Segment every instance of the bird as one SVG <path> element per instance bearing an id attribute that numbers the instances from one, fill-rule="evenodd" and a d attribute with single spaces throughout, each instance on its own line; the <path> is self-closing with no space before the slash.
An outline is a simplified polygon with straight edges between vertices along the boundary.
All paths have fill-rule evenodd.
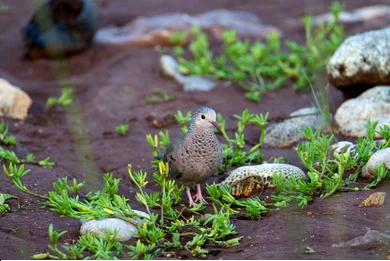
<path id="1" fill-rule="evenodd" d="M 187 133 L 180 137 L 178 137 L 166 151 L 164 157 L 164 161 L 168 163 L 169 169 L 169 176 L 177 182 L 185 186 L 189 202 L 190 208 L 201 202 L 207 203 L 202 194 L 200 183 L 212 175 L 217 174 L 223 159 L 222 147 L 214 131 L 218 126 L 216 120 L 216 112 L 211 108 L 203 106 L 199 108 L 192 114 Z M 197 192 L 193 200 L 190 188 L 196 185 Z"/>

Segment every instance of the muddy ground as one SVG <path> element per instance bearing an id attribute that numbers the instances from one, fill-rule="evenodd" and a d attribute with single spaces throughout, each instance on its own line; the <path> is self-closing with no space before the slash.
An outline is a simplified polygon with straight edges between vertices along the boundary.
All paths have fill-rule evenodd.
<path id="1" fill-rule="evenodd" d="M 19 29 L 26 23 L 33 11 L 32 4 L 23 0 L 2 0 L 12 9 L 10 14 L 0 14 L 0 76 L 27 91 L 33 100 L 28 119 L 24 122 L 6 120 L 18 141 L 16 151 L 21 157 L 31 152 L 40 158 L 50 156 L 56 163 L 56 168 L 47 170 L 31 166 L 32 172 L 23 180 L 32 191 L 43 193 L 50 191 L 53 180 L 67 176 L 87 180 L 89 189 L 100 187 L 103 173 L 111 170 L 116 177 L 122 177 L 121 192 L 133 202 L 134 189 L 127 180 L 126 165 L 131 162 L 135 167 L 149 169 L 151 157 L 150 151 L 145 142 L 145 134 L 158 132 L 145 120 L 151 113 L 161 117 L 177 110 L 188 111 L 202 105 L 209 105 L 232 121 L 230 116 L 247 108 L 253 113 L 270 112 L 270 118 L 282 117 L 297 109 L 310 105 L 312 101 L 309 93 L 294 93 L 290 86 L 266 95 L 259 105 L 245 101 L 241 89 L 232 87 L 224 88 L 222 84 L 210 93 L 184 93 L 176 83 L 160 75 L 158 62 L 160 53 L 154 49 L 131 46 L 124 47 L 94 46 L 85 52 L 61 62 L 52 62 L 45 60 L 30 61 L 22 59 L 24 51 Z M 365 234 L 365 227 L 385 232 L 390 229 L 390 200 L 378 208 L 359 208 L 358 204 L 371 192 L 353 193 L 340 193 L 326 200 L 317 200 L 305 209 L 293 207 L 275 211 L 258 221 L 234 220 L 239 234 L 244 237 L 240 246 L 228 249 L 214 249 L 209 258 L 224 259 L 365 259 L 390 258 L 389 245 L 379 243 L 363 247 L 335 249 L 331 245 Z M 331 1 L 314 1 L 304 0 L 286 1 L 278 0 L 250 1 L 227 0 L 201 1 L 188 0 L 120 1 L 98 0 L 99 26 L 113 24 L 122 25 L 141 15 L 151 15 L 180 11 L 193 14 L 217 8 L 248 10 L 255 13 L 266 23 L 274 25 L 281 29 L 285 38 L 301 41 L 305 38 L 299 22 L 299 17 L 305 14 L 319 14 L 327 11 Z M 42 207 L 42 202 L 20 193 L 1 174 L 0 179 L 0 191 L 19 196 L 17 200 L 11 201 L 12 212 L 0 217 L 0 259 L 29 258 L 32 254 L 45 251 L 48 243 L 47 228 L 51 222 L 57 230 L 68 230 L 64 241 L 69 242 L 78 236 L 79 224 L 76 220 L 62 218 Z M 61 87 L 72 86 L 76 94 L 76 103 L 67 110 L 56 109 L 48 111 L 45 107 L 47 97 L 59 95 Z M 157 86 L 177 96 L 173 102 L 156 105 L 145 104 L 142 99 Z M 347 33 L 359 32 L 390 25 L 389 21 L 380 20 L 371 23 L 348 26 Z M 293 163 L 299 164 L 293 149 L 281 150 L 263 149 L 266 157 L 283 156 Z M 389 1 L 350 0 L 341 2 L 349 9 L 376 3 L 390 3 Z M 342 94 L 331 86 L 330 98 L 333 112 L 343 100 Z M 115 134 L 114 127 L 120 123 L 128 123 L 130 127 L 127 137 L 121 138 Z M 390 191 L 390 183 L 380 185 L 375 191 Z M 173 136 L 180 131 L 177 125 L 167 127 Z M 257 133 L 249 130 L 248 137 L 253 141 L 257 139 Z M 309 255 L 304 251 L 308 245 L 316 252 Z"/>

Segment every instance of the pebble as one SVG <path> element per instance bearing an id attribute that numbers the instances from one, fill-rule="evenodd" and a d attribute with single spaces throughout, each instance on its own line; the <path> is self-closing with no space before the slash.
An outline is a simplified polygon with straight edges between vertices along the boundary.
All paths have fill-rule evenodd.
<path id="1" fill-rule="evenodd" d="M 369 120 L 374 121 L 378 121 L 377 130 L 379 130 L 382 126 L 390 124 L 390 86 L 377 86 L 377 87 L 367 90 L 356 98 L 345 101 L 337 110 L 335 116 L 335 123 L 336 127 L 340 133 L 346 136 L 358 137 L 362 137 L 366 136 L 366 125 Z M 377 132 L 376 137 L 381 137 Z"/>
<path id="2" fill-rule="evenodd" d="M 357 247 L 371 244 L 379 241 L 390 240 L 390 235 L 385 234 L 375 230 L 368 229 L 365 235 L 356 237 L 348 241 L 336 244 L 334 244 L 331 246 L 337 248 L 344 247 Z"/>
<path id="3" fill-rule="evenodd" d="M 160 59 L 160 66 L 164 74 L 174 79 L 182 86 L 184 91 L 189 92 L 207 92 L 211 90 L 215 87 L 215 83 L 211 80 L 197 76 L 185 76 L 181 74 L 179 70 L 177 61 L 173 57 L 169 55 L 163 55 Z"/>
<path id="4" fill-rule="evenodd" d="M 80 234 L 82 235 L 90 233 L 98 237 L 103 237 L 107 233 L 116 233 L 116 239 L 119 241 L 126 241 L 130 239 L 137 231 L 137 227 L 121 219 L 115 218 L 106 218 L 99 220 L 81 221 L 82 224 L 80 230 Z M 144 212 L 136 210 L 132 210 L 142 217 L 149 218 L 148 214 Z M 141 223 L 141 219 L 138 217 L 133 218 L 137 222 Z"/>
<path id="5" fill-rule="evenodd" d="M 375 192 L 371 194 L 364 200 L 363 200 L 359 206 L 360 207 L 366 207 L 377 206 L 381 206 L 384 204 L 386 193 L 384 192 Z"/>
<path id="6" fill-rule="evenodd" d="M 377 151 L 373 154 L 371 156 L 365 166 L 363 167 L 362 172 L 362 177 L 368 178 L 372 178 L 375 172 L 375 169 L 380 166 L 383 165 L 389 170 L 390 170 L 390 148 L 386 148 L 381 150 Z"/>
<path id="7" fill-rule="evenodd" d="M 329 81 L 335 86 L 342 90 L 349 91 L 353 91 L 354 86 L 366 86 L 370 87 L 380 85 L 390 84 L 390 28 L 372 31 L 348 37 L 341 45 L 330 59 L 327 66 L 327 70 Z"/>
<path id="8" fill-rule="evenodd" d="M 28 114 L 28 111 L 32 103 L 32 101 L 28 94 L 27 95 L 24 91 L 8 82 L 7 80 L 0 78 L 0 117 L 2 116 L 20 120 L 25 120 Z"/>
<path id="9" fill-rule="evenodd" d="M 293 177 L 297 179 L 307 179 L 306 174 L 299 168 L 293 165 L 288 164 L 276 163 L 265 163 L 258 165 L 246 166 L 242 166 L 235 169 L 231 171 L 226 179 L 218 185 L 226 185 L 231 188 L 231 192 L 233 196 L 243 196 L 247 197 L 253 194 L 258 192 L 266 186 L 273 186 L 272 179 L 273 175 L 280 174 L 287 178 Z"/>
<path id="10" fill-rule="evenodd" d="M 352 158 L 357 157 L 356 144 L 353 143 L 348 141 L 340 141 L 336 143 L 331 145 L 330 148 L 330 154 L 331 158 L 337 158 L 335 157 L 348 152 Z"/>
<path id="11" fill-rule="evenodd" d="M 266 136 L 264 140 L 264 145 L 269 147 L 284 148 L 289 147 L 298 142 L 304 139 L 302 132 L 308 127 L 316 130 L 318 128 L 324 129 L 326 125 L 315 107 L 306 107 L 293 112 L 288 116 L 290 117 L 281 122 L 270 125 L 266 130 Z"/>

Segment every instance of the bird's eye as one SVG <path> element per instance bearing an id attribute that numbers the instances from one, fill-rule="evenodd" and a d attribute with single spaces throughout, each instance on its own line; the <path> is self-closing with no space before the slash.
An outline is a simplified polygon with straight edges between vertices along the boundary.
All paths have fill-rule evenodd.
<path id="1" fill-rule="evenodd" d="M 202 114 L 201 117 L 203 119 L 205 119 L 205 115 Z"/>

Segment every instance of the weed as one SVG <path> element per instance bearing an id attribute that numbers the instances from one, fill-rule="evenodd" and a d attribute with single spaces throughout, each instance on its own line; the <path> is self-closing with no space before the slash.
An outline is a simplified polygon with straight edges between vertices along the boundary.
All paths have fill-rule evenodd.
<path id="1" fill-rule="evenodd" d="M 65 248 L 57 246 L 58 239 L 66 232 L 57 232 L 49 225 L 49 233 L 50 243 L 47 253 L 34 255 L 33 258 L 59 258 L 63 259 L 76 258 L 80 259 L 88 257 L 99 258 L 152 258 L 162 254 L 164 249 L 184 249 L 188 251 L 195 257 L 204 257 L 207 253 L 207 246 L 222 246 L 229 247 L 239 244 L 240 237 L 236 237 L 235 227 L 230 221 L 232 215 L 240 212 L 233 207 L 247 211 L 249 217 L 257 218 L 267 210 L 258 199 L 243 201 L 234 199 L 226 189 L 221 190 L 213 184 L 207 188 L 212 204 L 212 212 L 204 214 L 205 208 L 189 209 L 179 206 L 182 198 L 183 188 L 167 178 L 168 172 L 168 165 L 160 161 L 158 170 L 153 173 L 153 180 L 160 188 L 160 192 L 146 193 L 145 189 L 148 184 L 147 173 L 141 170 L 133 171 L 130 164 L 128 168 L 129 179 L 139 189 L 134 198 L 148 211 L 149 218 L 143 217 L 134 212 L 125 197 L 118 195 L 118 191 L 120 180 L 113 178 L 111 174 L 105 174 L 104 179 L 104 185 L 101 191 L 87 193 L 86 200 L 80 200 L 77 192 L 81 184 L 74 180 L 71 187 L 66 178 L 57 180 L 53 185 L 53 191 L 49 192 L 46 206 L 60 215 L 83 220 L 99 219 L 106 217 L 114 217 L 122 219 L 136 226 L 138 230 L 135 236 L 137 242 L 132 245 L 117 242 L 112 234 L 102 238 L 97 238 L 91 235 L 82 235 L 77 239 L 75 244 Z M 184 215 L 184 212 L 192 213 L 192 216 Z"/>
<path id="2" fill-rule="evenodd" d="M 186 32 L 179 32 L 175 34 L 174 34 L 169 37 L 169 42 L 174 45 L 182 45 L 184 44 L 186 39 L 187 39 L 188 35 Z"/>
<path id="3" fill-rule="evenodd" d="M 66 107 L 72 104 L 73 102 L 73 89 L 71 88 L 62 88 L 61 93 L 62 94 L 58 97 L 50 97 L 47 99 L 47 103 L 46 103 L 48 107 L 52 107 L 57 106 Z"/>
<path id="4" fill-rule="evenodd" d="M 349 187 L 349 184 L 357 179 L 358 175 L 370 157 L 376 150 L 385 148 L 390 146 L 388 131 L 389 127 L 384 127 L 377 131 L 377 122 L 373 122 L 369 121 L 366 126 L 367 130 L 367 137 L 360 138 L 357 143 L 357 156 L 352 157 L 349 152 L 338 155 L 333 159 L 329 153 L 329 149 L 334 140 L 334 136 L 321 134 L 310 129 L 305 130 L 304 135 L 307 141 L 298 145 L 297 152 L 302 164 L 308 171 L 308 180 L 287 179 L 279 175 L 274 176 L 275 192 L 272 196 L 276 207 L 281 207 L 286 206 L 291 202 L 297 202 L 301 206 L 305 206 L 311 201 L 317 197 L 326 198 L 338 191 L 357 191 L 361 189 L 354 187 Z M 389 172 L 383 165 L 376 169 L 374 177 L 365 187 L 365 190 L 376 186 L 382 181 L 390 178 Z M 381 143 L 376 143 L 374 139 L 377 132 L 379 132 L 381 136 L 385 137 L 385 141 Z"/>
<path id="5" fill-rule="evenodd" d="M 5 123 L 1 122 L 0 123 L 0 145 L 12 146 L 16 145 L 16 138 L 12 135 L 9 134 L 8 127 Z"/>
<path id="6" fill-rule="evenodd" d="M 116 126 L 115 129 L 115 130 L 118 135 L 123 137 L 124 135 L 125 137 L 128 132 L 129 126 L 126 124 L 120 124 Z"/>
<path id="7" fill-rule="evenodd" d="M 166 103 L 174 100 L 175 98 L 175 96 L 161 89 L 157 88 L 155 88 L 151 94 L 144 97 L 144 102 L 147 104 L 155 104 Z"/>
<path id="8" fill-rule="evenodd" d="M 277 89 L 287 84 L 288 80 L 293 81 L 295 90 L 299 91 L 308 88 L 309 84 L 315 83 L 319 75 L 323 73 L 328 60 L 344 38 L 343 28 L 339 23 L 339 15 L 342 10 L 341 5 L 333 4 L 331 8 L 333 18 L 331 22 L 320 25 L 317 29 L 313 24 L 311 17 L 303 17 L 306 39 L 306 44 L 302 46 L 295 42 L 290 41 L 282 42 L 279 35 L 275 33 L 269 34 L 265 43 L 251 43 L 239 40 L 234 31 L 228 31 L 223 34 L 222 52 L 218 55 L 211 51 L 207 36 L 198 27 L 191 30 L 194 38 L 189 47 L 190 58 L 186 58 L 186 52 L 182 47 L 176 46 L 174 52 L 178 59 L 180 71 L 185 74 L 198 75 L 210 77 L 236 83 L 245 90 L 245 98 L 253 102 L 258 102 L 265 92 Z"/>
<path id="9" fill-rule="evenodd" d="M 10 209 L 9 205 L 6 202 L 6 201 L 11 199 L 15 199 L 16 197 L 12 195 L 3 193 L 0 193 L 0 216 L 8 212 Z"/>

